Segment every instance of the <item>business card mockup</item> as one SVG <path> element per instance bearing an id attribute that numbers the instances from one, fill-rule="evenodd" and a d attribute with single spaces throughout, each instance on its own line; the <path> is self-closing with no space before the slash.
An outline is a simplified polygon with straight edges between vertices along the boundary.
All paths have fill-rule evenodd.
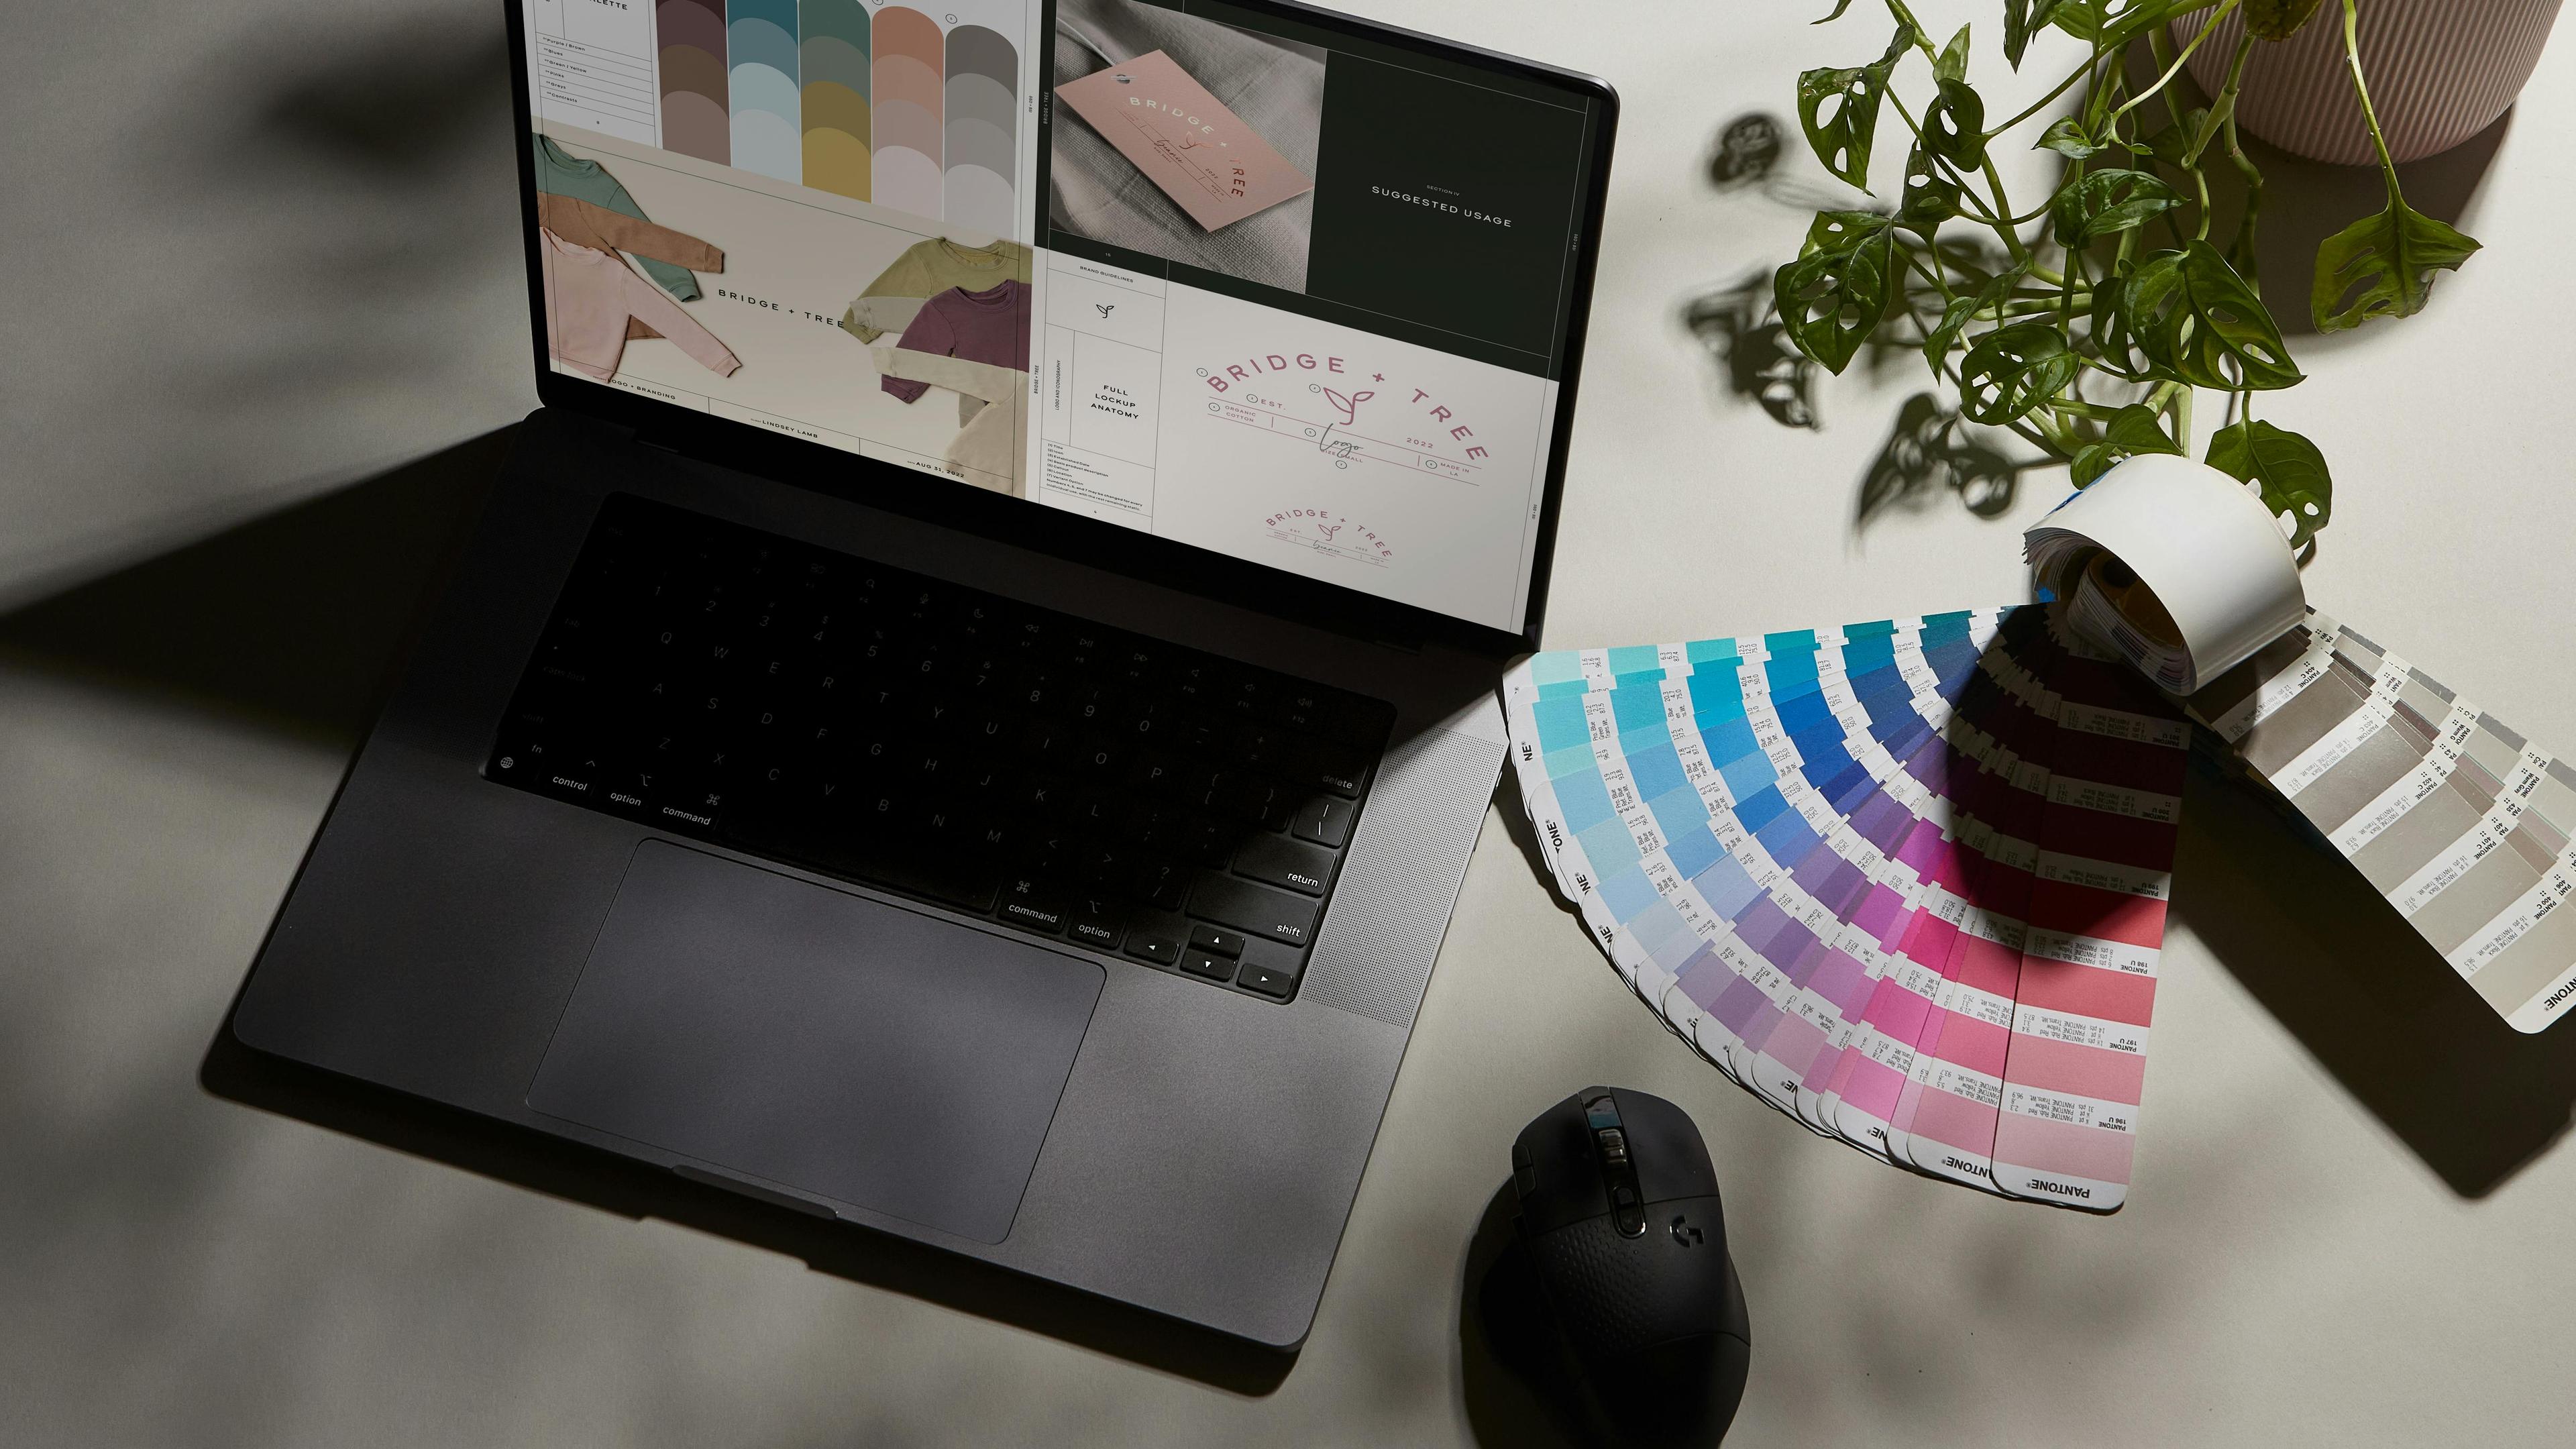
<path id="1" fill-rule="evenodd" d="M 1164 52 L 1157 50 L 1057 87 L 1055 94 L 1179 204 L 1203 228 L 1212 232 L 1313 189 L 1313 180 L 1288 161 Z"/>

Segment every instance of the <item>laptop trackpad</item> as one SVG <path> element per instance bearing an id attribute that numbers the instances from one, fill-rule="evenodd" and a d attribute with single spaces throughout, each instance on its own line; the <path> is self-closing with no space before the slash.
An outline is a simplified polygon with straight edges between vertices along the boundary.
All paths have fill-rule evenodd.
<path id="1" fill-rule="evenodd" d="M 1098 964 L 661 842 L 647 841 L 638 849 L 526 1099 L 532 1109 L 777 1184 L 992 1244 L 1006 1236 L 1105 978 Z"/>

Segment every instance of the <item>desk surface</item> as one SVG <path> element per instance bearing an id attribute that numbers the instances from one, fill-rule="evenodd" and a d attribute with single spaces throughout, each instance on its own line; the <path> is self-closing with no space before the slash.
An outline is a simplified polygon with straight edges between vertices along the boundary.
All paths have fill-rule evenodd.
<path id="1" fill-rule="evenodd" d="M 650 1218 L 639 1222 L 217 1099 L 197 1083 L 198 1059 L 332 793 L 357 704 L 295 680 L 229 697 L 219 661 L 100 662 L 19 621 L 0 658 L 0 1344 L 0 1438 L 13 1443 L 1254 1444 L 1517 1442 L 1524 1428 L 1467 1396 L 1456 1310 L 1467 1241 L 1524 1119 L 1580 1083 L 1629 1082 L 1687 1105 L 1718 1159 L 1758 1345 L 1738 1442 L 2561 1442 L 2576 1154 L 2555 1141 L 2576 1098 L 2576 1032 L 2525 1042 L 2478 1018 L 2429 959 L 2334 921 L 2353 899 L 2266 815 L 2194 783 L 2133 1206 L 2110 1221 L 2008 1205 L 1873 1166 L 1774 1117 L 1696 1060 L 1623 991 L 1496 816 L 1485 832 L 1308 1349 L 1275 1393 L 1249 1397 Z M 17 323 L 0 397 L 12 459 L 0 497 L 0 604 L 120 568 L 128 607 L 170 551 L 234 522 L 510 422 L 529 404 L 496 31 L 485 3 L 186 6 L 155 0 L 148 26 L 56 6 L 0 62 L 14 142 L 0 162 L 6 244 Z M 1689 302 L 1789 253 L 1803 221 L 1789 206 L 1709 187 L 1703 161 L 1719 123 L 1753 107 L 1785 115 L 1795 69 L 1876 50 L 1875 21 L 1807 31 L 1807 10 L 1640 0 L 1597 24 L 1524 0 L 1352 0 L 1354 8 L 1603 74 L 1627 101 L 1548 634 L 1551 645 L 1644 641 L 1881 617 L 2016 597 L 2018 527 L 2054 498 L 2043 475 L 1995 522 L 1941 499 L 1855 527 L 1856 487 L 1916 369 L 1824 386 L 1821 432 L 1790 432 L 1729 395 L 1681 317 Z M 2465 156 L 2413 168 L 2488 247 L 2412 322 L 2292 344 L 2313 378 L 2271 410 L 2326 446 L 2341 486 L 2309 595 L 2549 742 L 2576 746 L 2576 675 L 2561 620 L 2576 611 L 2563 427 L 2575 311 L 2558 230 L 2576 220 L 2576 50 L 2561 36 L 2517 114 Z M 2371 177 L 2276 162 L 2275 216 L 2310 238 L 2375 204 Z"/>

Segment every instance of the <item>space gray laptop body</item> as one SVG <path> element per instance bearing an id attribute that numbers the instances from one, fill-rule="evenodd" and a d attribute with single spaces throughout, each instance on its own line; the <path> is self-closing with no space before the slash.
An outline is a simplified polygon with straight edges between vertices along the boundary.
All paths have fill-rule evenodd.
<path id="1" fill-rule="evenodd" d="M 641 253 L 567 248 L 564 229 L 587 223 L 619 244 L 674 249 L 650 223 L 724 230 L 737 186 L 743 215 L 823 183 L 820 229 L 888 225 L 819 123 L 828 7 L 807 4 L 802 47 L 780 52 L 763 30 L 733 40 L 733 154 L 720 162 L 675 149 L 706 146 L 691 34 L 580 30 L 547 0 L 509 6 L 522 131 L 545 134 L 521 162 L 540 395 L 519 444 L 406 673 L 353 764 L 228 1023 L 249 1048 L 674 1171 L 781 1209 L 907 1238 L 1269 1346 L 1306 1336 L 1464 874 L 1505 746 L 1494 686 L 1507 660 L 1536 641 L 1615 106 L 1598 82 L 1317 11 L 1246 1 L 1150 7 L 1133 0 L 985 5 L 1020 42 L 1022 235 L 1035 238 L 1025 477 L 997 491 L 925 457 L 891 460 L 741 399 L 787 403 L 804 339 L 752 288 L 796 248 L 740 229 L 721 271 L 698 253 L 700 283 L 678 312 L 640 291 L 636 316 L 659 335 L 627 339 L 614 377 L 576 353 L 571 291 L 548 267 L 575 257 L 626 288 L 663 287 Z M 568 583 L 605 519 L 653 509 L 687 527 L 779 542 L 799 556 L 881 565 L 1392 708 L 1319 918 L 1293 958 L 1289 987 L 1196 979 L 1171 963 L 505 777 L 527 766 L 502 727 L 570 609 Z M 1072 508 L 1063 470 L 1086 466 L 1080 442 L 1050 435 L 1047 391 L 1073 382 L 1099 390 L 1098 358 L 1126 356 L 1055 323 L 1070 299 L 1222 315 L 1236 303 L 1278 300 L 1283 325 L 1355 340 L 1314 364 L 1345 421 L 1401 397 L 1408 377 L 1364 358 L 1365 322 L 1398 334 L 1377 352 L 1426 369 L 1413 379 L 1420 413 L 1321 444 L 1322 488 L 1381 467 L 1372 489 L 1411 486 L 1387 466 L 1458 468 L 1435 486 L 1490 488 L 1495 454 L 1421 385 L 1444 368 L 1508 389 L 1544 372 L 1516 585 L 1478 619 Z M 1267 46 L 1324 70 L 1307 299 L 1075 233 L 1063 216 L 1079 165 L 1135 185 L 1087 128 L 1085 146 L 1047 145 L 1047 129 L 1090 125 L 1053 101 L 1067 70 L 1089 65 L 1113 82 L 1149 54 L 1175 53 L 1212 78 L 1229 74 L 1205 56 Z M 1333 301 L 1330 253 L 1371 234 L 1369 199 L 1400 208 L 1405 225 L 1543 228 L 1558 265 L 1540 281 L 1544 360 L 1466 363 L 1433 346 L 1441 321 Z M 1470 195 L 1334 151 L 1334 121 L 1390 102 L 1387 76 L 1565 108 L 1555 213 L 1502 216 Z M 802 55 L 807 130 L 801 181 L 736 176 L 771 132 L 739 110 L 762 95 L 761 56 Z M 1209 415 L 1278 390 L 1264 372 L 1269 333 L 1235 347 L 1249 371 L 1160 368 L 1166 393 Z M 542 190 L 547 155 L 625 176 L 624 207 L 574 212 Z M 879 64 L 876 190 L 918 183 L 896 132 L 907 72 Z M 689 406 L 673 405 L 701 324 L 738 367 Z M 880 60 L 929 45 L 939 21 L 880 10 L 870 39 Z M 1438 565 L 1436 533 L 1349 520 L 1373 549 Z M 959 88 L 983 38 L 949 24 L 951 136 L 979 92 Z M 1317 525 L 1293 540 L 1321 569 L 1347 569 L 1350 533 Z M 1167 430 L 1156 481 L 1167 513 L 1194 485 L 1168 467 L 1192 445 Z M 820 309 L 804 325 L 833 330 L 865 366 L 898 366 Z M 945 205 L 991 204 L 952 163 Z M 1290 414 L 1328 404 L 1320 383 L 1287 403 Z M 1168 251 L 1207 242 L 1178 221 Z"/>

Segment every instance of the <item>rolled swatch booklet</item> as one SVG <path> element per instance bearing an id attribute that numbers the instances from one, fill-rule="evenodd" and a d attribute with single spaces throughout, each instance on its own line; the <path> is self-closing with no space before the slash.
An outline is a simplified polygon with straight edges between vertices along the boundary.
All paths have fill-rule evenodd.
<path id="1" fill-rule="evenodd" d="M 2024 535 L 2039 603 L 1699 642 L 1538 653 L 1503 681 L 1513 767 L 1550 870 L 1624 980 L 1713 1065 L 1808 1128 L 1892 1163 L 2001 1195 L 2107 1213 L 2128 1193 L 2184 772 L 2195 732 L 2253 786 L 2271 791 L 2358 869 L 2515 1028 L 2537 1032 L 2576 1003 L 2576 886 L 2576 772 L 2377 644 L 2307 607 L 2287 542 L 2254 493 L 2205 465 L 2154 454 L 2117 466 Z"/>

